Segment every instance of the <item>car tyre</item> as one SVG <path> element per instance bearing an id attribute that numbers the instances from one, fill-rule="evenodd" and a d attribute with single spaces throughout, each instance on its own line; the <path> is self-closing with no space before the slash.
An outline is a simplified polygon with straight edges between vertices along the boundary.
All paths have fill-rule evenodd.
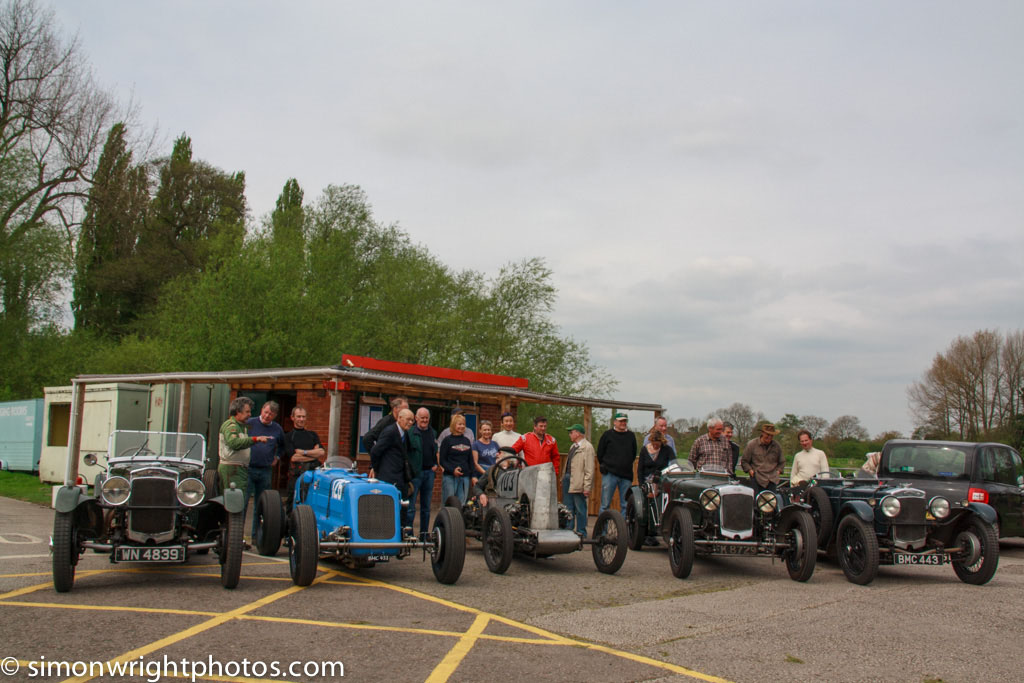
<path id="1" fill-rule="evenodd" d="M 77 532 L 72 513 L 65 513 L 57 512 L 54 519 L 52 561 L 52 572 L 54 588 L 58 592 L 69 592 L 73 585 L 78 555 L 77 541 L 76 537 Z"/>
<path id="2" fill-rule="evenodd" d="M 282 529 L 284 518 L 283 506 L 280 494 L 277 490 L 269 489 L 263 491 L 257 500 L 254 512 L 256 524 L 255 534 L 253 540 L 260 555 L 267 556 L 276 555 L 280 547 L 282 536 Z"/>
<path id="3" fill-rule="evenodd" d="M 998 534 L 993 526 L 976 517 L 972 517 L 958 534 L 956 538 L 956 544 L 962 548 L 972 546 L 971 557 L 975 558 L 973 563 L 968 564 L 969 559 L 956 559 L 952 561 L 954 571 L 959 579 L 966 583 L 974 585 L 982 585 L 988 582 L 994 575 L 998 566 L 999 554 Z"/>
<path id="4" fill-rule="evenodd" d="M 672 509 L 669 521 L 669 536 L 668 543 L 670 567 L 674 576 L 681 579 L 688 577 L 692 569 L 695 551 L 692 516 L 689 509 L 680 505 Z"/>
<path id="5" fill-rule="evenodd" d="M 220 486 L 220 481 L 219 472 L 215 469 L 207 470 L 203 473 L 203 482 L 206 493 L 205 497 L 207 500 L 221 495 Z"/>
<path id="6" fill-rule="evenodd" d="M 319 556 L 319 543 L 315 516 L 312 507 L 301 504 L 295 506 L 291 514 L 289 526 L 289 565 L 291 577 L 296 586 L 307 586 L 311 584 L 316 575 Z"/>
<path id="7" fill-rule="evenodd" d="M 628 551 L 628 534 L 625 521 L 621 513 L 615 510 L 607 509 L 600 513 L 593 528 L 591 537 L 594 542 L 591 546 L 594 562 L 600 573 L 615 574 L 621 567 Z"/>
<path id="8" fill-rule="evenodd" d="M 815 568 L 818 547 L 814 522 L 810 513 L 798 511 L 788 517 L 781 528 L 786 541 L 790 544 L 790 548 L 785 551 L 783 555 L 790 578 L 796 581 L 805 582 L 811 578 Z"/>
<path id="9" fill-rule="evenodd" d="M 435 547 L 431 559 L 433 572 L 438 582 L 445 584 L 452 584 L 456 582 L 461 574 L 464 565 L 466 541 L 465 528 L 460 509 L 450 506 L 446 506 L 440 510 L 433 522 L 432 535 L 435 541 Z"/>
<path id="10" fill-rule="evenodd" d="M 511 563 L 513 552 L 513 532 L 510 517 L 504 508 L 489 505 L 485 514 L 481 536 L 484 558 L 488 568 L 492 573 L 501 574 L 508 569 Z"/>
<path id="11" fill-rule="evenodd" d="M 841 569 L 849 582 L 860 585 L 865 585 L 873 581 L 877 574 L 879 565 L 879 551 L 877 538 L 873 530 L 869 525 L 854 514 L 848 514 L 838 523 L 836 543 L 836 553 Z"/>
<path id="12" fill-rule="evenodd" d="M 638 510 L 635 496 L 631 495 L 627 498 L 626 506 L 625 519 L 627 530 L 629 550 L 638 551 L 642 550 L 644 543 L 646 528 L 642 529 L 640 514 L 642 510 Z"/>
<path id="13" fill-rule="evenodd" d="M 234 589 L 239 581 L 241 568 L 243 548 L 243 537 L 244 517 L 242 513 L 229 513 L 226 526 L 222 531 L 222 546 L 220 551 L 221 573 L 222 586 L 227 589 Z"/>
<path id="14" fill-rule="evenodd" d="M 810 485 L 807 489 L 807 500 L 811 508 L 811 515 L 817 534 L 817 548 L 826 549 L 833 535 L 834 518 L 831 503 L 827 493 L 819 487 Z"/>
<path id="15" fill-rule="evenodd" d="M 446 499 L 445 503 L 445 507 L 451 507 L 461 511 L 463 504 L 461 500 L 455 495 L 451 495 Z"/>

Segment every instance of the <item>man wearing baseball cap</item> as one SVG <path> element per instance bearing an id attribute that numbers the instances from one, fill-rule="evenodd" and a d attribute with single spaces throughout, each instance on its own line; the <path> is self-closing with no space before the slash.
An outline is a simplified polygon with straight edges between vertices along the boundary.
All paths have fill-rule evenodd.
<path id="1" fill-rule="evenodd" d="M 747 445 L 740 461 L 740 468 L 750 475 L 756 492 L 764 490 L 776 490 L 778 484 L 785 465 L 785 460 L 779 443 L 774 441 L 774 437 L 781 432 L 771 423 L 764 423 L 760 429 L 760 436 L 751 440 Z"/>
<path id="2" fill-rule="evenodd" d="M 605 431 L 600 438 L 597 453 L 597 460 L 602 477 L 601 512 L 608 508 L 617 489 L 619 493 L 619 506 L 625 508 L 625 497 L 633 480 L 633 468 L 637 453 L 636 435 L 628 428 L 628 418 L 626 413 L 615 413 L 612 429 Z"/>
<path id="3" fill-rule="evenodd" d="M 575 519 L 575 531 L 585 536 L 587 531 L 588 509 L 588 499 L 593 483 L 595 452 L 591 443 L 586 439 L 584 426 L 578 423 L 569 427 L 569 434 L 572 445 L 567 453 L 563 477 L 563 500 Z"/>

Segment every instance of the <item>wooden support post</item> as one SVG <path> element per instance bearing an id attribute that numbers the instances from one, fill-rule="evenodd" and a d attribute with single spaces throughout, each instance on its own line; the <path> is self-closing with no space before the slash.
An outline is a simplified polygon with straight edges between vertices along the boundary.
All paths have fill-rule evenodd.
<path id="1" fill-rule="evenodd" d="M 77 480 L 79 469 L 82 428 L 86 387 L 80 383 L 72 380 L 72 388 L 71 409 L 68 440 L 68 455 L 64 482 L 65 486 L 73 485 Z"/>
<path id="2" fill-rule="evenodd" d="M 592 407 L 588 405 L 584 407 L 584 412 L 583 410 L 584 418 L 583 425 L 585 429 L 585 435 L 588 441 L 592 441 Z"/>

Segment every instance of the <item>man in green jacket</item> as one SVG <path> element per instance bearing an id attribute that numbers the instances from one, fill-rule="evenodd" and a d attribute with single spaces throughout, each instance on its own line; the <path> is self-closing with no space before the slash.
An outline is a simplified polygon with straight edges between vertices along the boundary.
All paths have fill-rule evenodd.
<path id="1" fill-rule="evenodd" d="M 254 404 L 252 400 L 240 395 L 229 404 L 229 417 L 221 426 L 219 432 L 219 471 L 222 494 L 233 483 L 237 489 L 245 493 L 248 479 L 249 450 L 252 444 L 269 441 L 269 436 L 248 437 L 246 421 L 251 415 Z"/>

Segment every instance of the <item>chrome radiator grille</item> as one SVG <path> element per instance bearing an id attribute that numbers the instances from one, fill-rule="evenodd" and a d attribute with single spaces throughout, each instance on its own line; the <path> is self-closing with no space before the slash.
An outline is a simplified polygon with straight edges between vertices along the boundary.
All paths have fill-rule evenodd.
<path id="1" fill-rule="evenodd" d="M 129 526 L 130 530 L 142 534 L 156 534 L 173 530 L 175 518 L 175 510 L 178 506 L 176 490 L 177 480 L 161 477 L 142 477 L 133 479 L 130 499 Z M 137 508 L 155 508 L 146 510 Z"/>
<path id="2" fill-rule="evenodd" d="M 721 529 L 740 532 L 751 530 L 752 525 L 754 501 L 752 495 L 742 494 L 727 494 L 722 496 L 720 511 Z"/>

